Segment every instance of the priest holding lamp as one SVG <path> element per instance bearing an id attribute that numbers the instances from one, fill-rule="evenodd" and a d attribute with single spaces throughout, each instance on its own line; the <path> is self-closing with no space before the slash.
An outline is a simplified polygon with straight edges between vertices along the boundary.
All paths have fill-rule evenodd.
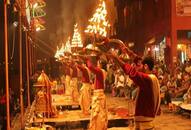
<path id="1" fill-rule="evenodd" d="M 77 80 L 78 76 L 78 71 L 77 66 L 73 61 L 72 63 L 71 61 L 70 66 L 72 70 L 72 76 L 71 74 L 72 80 L 71 78 L 70 84 L 71 90 L 72 98 L 74 102 L 78 102 L 79 97 L 78 86 L 78 78 Z"/>
<path id="2" fill-rule="evenodd" d="M 105 130 L 107 129 L 108 119 L 108 115 L 106 104 L 106 98 L 104 92 L 105 79 L 106 71 L 101 68 L 102 66 L 98 59 L 97 65 L 93 63 L 91 59 L 88 59 L 87 61 L 87 65 L 89 69 L 96 77 L 95 76 L 94 87 L 92 101 L 92 105 L 91 114 L 89 130 Z"/>
<path id="3" fill-rule="evenodd" d="M 148 56 L 144 58 L 143 59 L 139 69 L 130 65 L 119 58 L 119 57 L 112 53 L 111 54 L 110 52 L 109 57 L 114 59 L 116 63 L 120 64 L 119 65 L 124 71 L 134 82 L 134 83 L 138 85 L 139 89 L 137 100 L 136 102 L 135 117 L 136 130 L 150 130 L 154 129 L 154 122 L 155 116 L 156 116 L 159 109 L 160 103 L 160 89 L 159 82 L 157 78 L 153 73 L 152 75 L 152 70 L 154 66 L 154 62 L 153 58 Z M 124 52 L 122 53 L 126 53 L 132 58 L 137 56 L 125 46 L 122 44 L 120 44 L 119 49 L 120 49 Z"/>
<path id="4" fill-rule="evenodd" d="M 83 114 L 85 115 L 89 115 L 90 110 L 91 98 L 91 86 L 89 73 L 90 73 L 88 69 L 85 64 L 78 64 L 77 66 L 82 73 L 82 86 L 80 90 L 80 106 Z"/>
<path id="5" fill-rule="evenodd" d="M 65 81 L 65 94 L 67 95 L 71 95 L 70 83 L 71 79 L 71 71 L 68 63 L 62 62 L 65 69 L 65 76 L 66 74 Z"/>

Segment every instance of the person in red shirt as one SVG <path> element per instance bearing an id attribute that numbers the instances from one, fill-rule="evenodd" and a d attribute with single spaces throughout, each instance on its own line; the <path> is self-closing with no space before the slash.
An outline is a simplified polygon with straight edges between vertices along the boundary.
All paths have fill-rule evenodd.
<path id="1" fill-rule="evenodd" d="M 139 90 L 137 100 L 135 106 L 135 114 L 136 130 L 145 130 L 149 129 L 150 130 L 154 128 L 154 126 L 153 121 L 159 109 L 160 103 L 160 89 L 159 82 L 157 78 L 153 73 L 152 75 L 152 70 L 154 66 L 154 61 L 152 57 L 146 57 L 142 60 L 142 64 L 137 69 L 136 67 L 124 62 L 115 55 L 113 54 L 109 54 L 110 58 L 112 57 L 121 67 L 128 76 L 129 74 L 129 76 L 139 88 Z M 126 49 L 125 53 L 129 53 L 130 57 L 132 57 L 131 53 L 127 50 Z"/>
<path id="2" fill-rule="evenodd" d="M 0 99 L 0 104 L 6 104 L 6 95 L 3 95 Z"/>
<path id="3" fill-rule="evenodd" d="M 1 120 L 0 121 L 0 126 L 3 126 L 1 127 L 2 129 L 3 130 L 7 129 L 6 128 L 6 96 L 7 95 L 3 94 L 3 90 L 1 90 L 2 93 L 0 95 L 0 114 L 1 112 L 0 117 Z"/>
<path id="4" fill-rule="evenodd" d="M 78 64 L 77 66 L 82 73 L 82 86 L 80 90 L 80 106 L 83 114 L 88 115 L 89 115 L 90 106 L 91 100 L 91 85 L 90 80 L 89 71 L 85 64 Z"/>
<path id="5" fill-rule="evenodd" d="M 89 130 L 106 130 L 107 128 L 108 120 L 107 111 L 106 102 L 106 98 L 104 92 L 105 77 L 105 71 L 100 67 L 102 67 L 99 61 L 99 59 L 97 65 L 93 65 L 93 64 L 92 60 L 88 59 L 87 61 L 87 65 L 90 71 L 94 74 L 95 74 L 94 88 L 93 92 L 92 103 L 91 107 L 92 107 L 91 111 L 91 115 L 90 120 Z"/>

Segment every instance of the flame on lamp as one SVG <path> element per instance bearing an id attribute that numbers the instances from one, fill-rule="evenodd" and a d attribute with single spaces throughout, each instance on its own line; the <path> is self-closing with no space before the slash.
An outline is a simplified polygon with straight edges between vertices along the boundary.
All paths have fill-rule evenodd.
<path id="1" fill-rule="evenodd" d="M 99 1 L 101 2 L 96 10 L 96 11 L 92 18 L 89 20 L 90 24 L 89 26 L 88 24 L 86 31 L 85 29 L 85 33 L 90 33 L 99 34 L 101 36 L 105 37 L 107 36 L 107 32 L 106 30 L 110 25 L 106 19 L 107 14 L 105 2 L 103 1 Z"/>

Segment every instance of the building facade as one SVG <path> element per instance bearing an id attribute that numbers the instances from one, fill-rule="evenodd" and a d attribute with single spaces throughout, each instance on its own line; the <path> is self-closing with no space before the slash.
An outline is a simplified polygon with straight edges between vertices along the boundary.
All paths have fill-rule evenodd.
<path id="1" fill-rule="evenodd" d="M 168 65 L 169 63 L 173 66 L 173 62 L 182 61 L 186 59 L 190 58 L 190 38 L 191 32 L 190 34 L 191 26 L 191 0 L 149 0 L 145 1 L 141 0 L 115 0 L 115 5 L 117 9 L 117 21 L 116 23 L 117 37 L 128 43 L 129 42 L 133 42 L 135 45 L 133 49 L 137 52 L 143 55 L 145 51 L 149 51 L 146 54 L 154 52 L 153 56 L 157 58 L 161 51 L 157 51 L 163 49 L 162 51 L 164 54 L 164 60 Z M 161 46 L 161 42 L 165 44 Z"/>

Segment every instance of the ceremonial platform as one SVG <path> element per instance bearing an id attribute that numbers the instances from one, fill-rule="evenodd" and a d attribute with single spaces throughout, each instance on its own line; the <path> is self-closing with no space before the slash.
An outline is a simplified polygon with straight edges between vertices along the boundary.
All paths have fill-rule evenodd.
<path id="1" fill-rule="evenodd" d="M 71 96 L 70 95 L 66 95 L 62 94 L 63 95 L 57 94 L 53 94 L 51 95 L 52 99 L 52 105 L 57 107 L 58 106 L 69 106 L 73 107 L 71 106 L 78 107 L 79 107 L 79 102 L 75 102 L 73 101 Z"/>
<path id="2" fill-rule="evenodd" d="M 57 117 L 47 118 L 38 118 L 33 116 L 30 123 L 33 125 L 36 125 L 40 123 L 51 125 L 55 127 L 61 127 L 59 126 L 66 127 L 70 127 L 68 126 L 72 124 L 70 123 L 80 123 L 81 125 L 81 127 L 85 127 L 86 128 L 88 124 L 90 119 L 90 115 L 84 115 L 81 111 L 81 110 L 67 110 L 63 111 L 60 111 Z M 109 111 L 108 114 L 108 124 L 110 127 L 114 126 L 113 123 L 120 122 L 126 123 L 129 124 L 128 122 L 134 122 L 134 117 L 132 116 L 127 115 L 127 110 L 125 109 L 120 108 L 117 110 L 116 108 L 116 112 L 113 112 Z"/>
<path id="3" fill-rule="evenodd" d="M 90 113 L 85 115 L 80 109 L 80 105 L 78 99 L 77 101 L 73 101 L 72 95 L 67 94 L 67 92 L 63 93 L 59 92 L 57 89 L 53 95 L 52 90 L 48 91 L 50 87 L 47 86 L 43 87 L 43 85 L 40 86 L 35 85 L 36 89 L 37 89 L 36 94 L 35 102 L 33 104 L 31 108 L 35 108 L 30 111 L 30 116 L 27 116 L 30 118 L 28 122 L 28 128 L 35 127 L 39 127 L 43 125 L 47 125 L 57 129 L 58 128 L 71 130 L 74 128 L 87 129 L 90 121 L 91 114 L 91 110 L 90 109 Z M 126 127 L 130 124 L 134 124 L 134 117 L 132 113 L 132 109 L 129 109 L 132 103 L 128 103 L 128 100 L 127 102 L 127 106 L 107 106 L 108 110 L 108 128 L 119 127 Z M 51 112 L 48 116 L 47 112 Z M 43 75 L 41 76 L 43 80 Z"/>
<path id="4" fill-rule="evenodd" d="M 90 119 L 90 115 L 85 115 L 80 111 L 82 110 L 69 110 L 71 111 L 65 110 L 67 111 L 59 112 L 59 113 L 57 117 L 49 118 L 35 118 L 31 123 L 47 122 L 56 123 L 69 122 L 84 121 L 88 121 Z M 134 117 L 132 116 L 125 115 L 121 116 L 123 115 L 118 115 L 114 113 L 110 112 L 108 112 L 108 120 L 122 120 L 120 119 L 127 120 L 134 120 Z"/>
<path id="5" fill-rule="evenodd" d="M 51 125 L 52 126 L 56 128 L 60 128 L 73 129 L 70 127 L 73 127 L 73 124 L 80 124 L 76 127 L 79 127 L 85 129 L 87 128 L 90 120 L 90 114 L 88 115 L 84 115 L 81 110 L 77 109 L 74 110 L 70 109 L 65 109 L 63 110 L 58 110 L 56 115 L 53 117 L 48 118 L 42 115 L 42 116 L 39 117 L 34 111 L 29 123 L 31 127 L 32 126 L 38 126 L 41 124 Z M 129 110 L 123 106 L 119 107 L 108 107 L 108 128 L 116 127 L 116 125 L 117 123 L 117 127 L 127 127 L 128 125 L 129 124 L 134 123 L 134 116 L 132 116 L 129 114 Z M 57 106 L 57 108 L 59 108 L 58 106 L 71 106 L 71 107 L 75 106 L 79 106 L 79 103 L 75 102 L 72 102 L 72 98 L 69 96 L 63 95 L 59 95 L 55 94 L 53 95 L 52 96 L 52 104 L 53 106 Z"/>

